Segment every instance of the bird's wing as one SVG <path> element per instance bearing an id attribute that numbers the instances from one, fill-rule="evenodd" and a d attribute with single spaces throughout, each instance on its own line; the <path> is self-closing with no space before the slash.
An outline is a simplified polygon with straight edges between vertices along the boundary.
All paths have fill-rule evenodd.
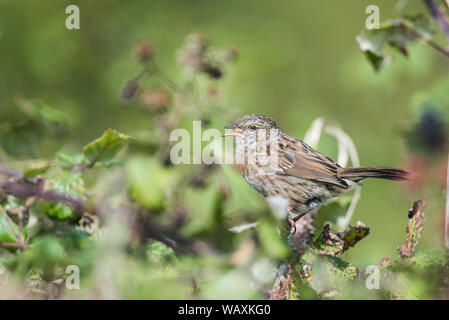
<path id="1" fill-rule="evenodd" d="M 288 140 L 280 144 L 279 153 L 279 166 L 283 172 L 285 174 L 305 179 L 320 181 L 338 186 L 345 189 L 348 188 L 348 184 L 342 179 L 338 177 L 338 171 L 342 168 L 338 164 L 326 156 L 315 150 L 302 141 L 289 137 Z"/>

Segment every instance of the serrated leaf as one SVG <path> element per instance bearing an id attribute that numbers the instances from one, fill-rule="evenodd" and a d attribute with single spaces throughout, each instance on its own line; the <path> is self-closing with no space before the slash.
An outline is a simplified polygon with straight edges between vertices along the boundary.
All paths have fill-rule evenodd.
<path id="1" fill-rule="evenodd" d="M 109 161 L 113 159 L 117 154 L 125 145 L 126 141 L 131 138 L 129 136 L 118 132 L 112 129 L 107 129 L 100 138 L 93 141 L 84 147 L 83 152 L 85 157 L 90 163 L 94 163 L 100 161 Z"/>

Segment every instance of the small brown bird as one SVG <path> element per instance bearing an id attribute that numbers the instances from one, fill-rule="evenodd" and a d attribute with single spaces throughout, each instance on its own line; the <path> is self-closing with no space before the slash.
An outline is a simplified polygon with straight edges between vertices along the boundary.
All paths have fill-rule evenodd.
<path id="1" fill-rule="evenodd" d="M 287 135 L 271 118 L 258 114 L 250 114 L 236 121 L 234 125 L 223 127 L 229 129 L 234 129 L 232 133 L 223 135 L 236 137 L 236 154 L 242 160 L 235 165 L 250 185 L 265 197 L 280 196 L 288 200 L 289 211 L 299 214 L 297 218 L 326 203 L 331 199 L 351 190 L 356 187 L 361 185 L 361 180 L 368 178 L 378 178 L 394 180 L 407 180 L 408 172 L 403 170 L 385 167 L 362 167 L 344 168 L 326 156 L 318 152 L 302 141 Z"/>

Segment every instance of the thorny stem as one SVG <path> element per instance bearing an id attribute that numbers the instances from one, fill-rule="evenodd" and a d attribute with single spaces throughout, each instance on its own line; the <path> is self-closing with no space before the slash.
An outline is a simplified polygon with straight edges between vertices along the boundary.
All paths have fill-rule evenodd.
<path id="1" fill-rule="evenodd" d="M 444 50 L 447 52 L 449 48 L 449 24 L 444 13 L 441 10 L 434 0 L 423 0 L 425 4 L 428 8 L 431 14 L 437 22 L 440 28 L 443 32 L 445 35 L 448 45 L 448 49 Z"/>

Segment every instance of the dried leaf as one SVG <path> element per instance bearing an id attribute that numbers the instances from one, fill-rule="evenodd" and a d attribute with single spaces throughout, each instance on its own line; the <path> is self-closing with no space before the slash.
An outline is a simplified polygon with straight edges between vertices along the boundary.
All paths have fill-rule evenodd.
<path id="1" fill-rule="evenodd" d="M 333 233 L 330 229 L 329 225 L 326 224 L 323 231 L 319 237 L 313 242 L 312 246 L 315 252 L 319 254 L 329 255 L 337 257 L 339 256 L 350 247 L 353 247 L 357 243 L 368 235 L 370 230 L 368 226 L 359 221 L 356 226 L 349 226 L 348 229 L 342 232 Z"/>

